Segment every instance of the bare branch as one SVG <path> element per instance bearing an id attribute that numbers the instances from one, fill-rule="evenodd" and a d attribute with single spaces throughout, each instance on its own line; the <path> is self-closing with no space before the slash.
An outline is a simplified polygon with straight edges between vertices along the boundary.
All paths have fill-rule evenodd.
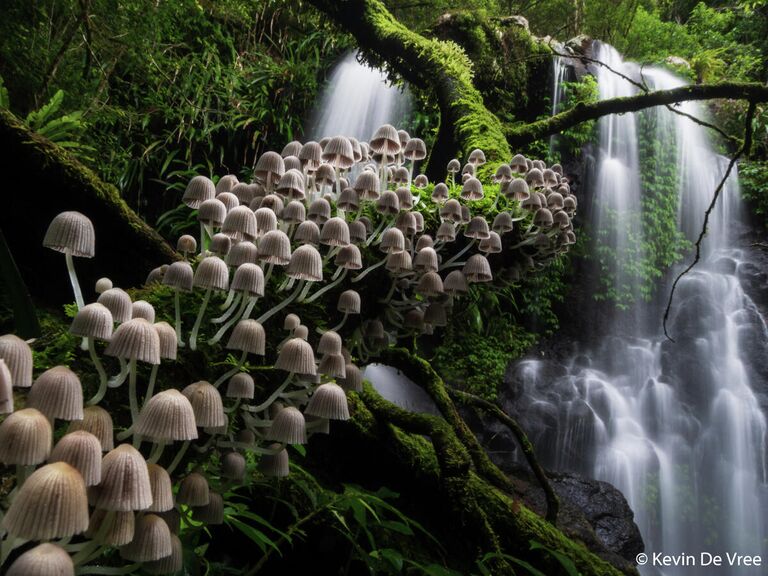
<path id="1" fill-rule="evenodd" d="M 753 132 L 753 128 L 752 124 L 756 107 L 756 102 L 750 101 L 745 122 L 745 133 L 743 145 L 732 157 L 722 178 L 715 190 L 713 197 L 705 213 L 704 220 L 701 231 L 695 244 L 696 251 L 694 259 L 689 266 L 684 269 L 676 278 L 671 288 L 663 319 L 663 328 L 665 336 L 674 343 L 674 339 L 669 334 L 667 330 L 667 323 L 671 308 L 675 291 L 680 280 L 693 269 L 700 260 L 701 256 L 701 246 L 706 235 L 708 226 L 709 218 L 716 205 L 718 199 L 734 167 L 741 156 L 748 154 L 751 147 Z"/>

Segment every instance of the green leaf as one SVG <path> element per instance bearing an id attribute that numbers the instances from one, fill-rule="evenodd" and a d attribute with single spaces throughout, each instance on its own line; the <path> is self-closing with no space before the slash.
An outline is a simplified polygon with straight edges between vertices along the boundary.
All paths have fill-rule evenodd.
<path id="1" fill-rule="evenodd" d="M 225 521 L 229 524 L 235 527 L 258 546 L 265 553 L 268 546 L 282 556 L 282 553 L 274 541 L 265 534 L 259 530 L 232 517 L 230 517 Z"/>

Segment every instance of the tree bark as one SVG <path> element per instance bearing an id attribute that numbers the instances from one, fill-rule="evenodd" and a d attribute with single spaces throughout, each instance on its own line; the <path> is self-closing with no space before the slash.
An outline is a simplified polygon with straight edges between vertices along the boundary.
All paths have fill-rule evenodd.
<path id="1" fill-rule="evenodd" d="M 163 263 L 169 263 L 179 258 L 177 253 L 123 201 L 116 187 L 105 183 L 67 151 L 48 140 L 32 132 L 12 113 L 0 109 L 0 168 L 4 176 L 5 206 L 0 211 L 0 226 L 29 291 L 37 298 L 52 304 L 72 302 L 73 298 L 62 254 L 42 247 L 42 241 L 49 222 L 60 212 L 70 210 L 82 212 L 92 220 L 96 235 L 96 255 L 93 259 L 75 258 L 75 264 L 87 301 L 95 297 L 93 286 L 96 279 L 105 276 L 111 278 L 116 286 L 128 287 L 141 284 L 151 269 Z"/>

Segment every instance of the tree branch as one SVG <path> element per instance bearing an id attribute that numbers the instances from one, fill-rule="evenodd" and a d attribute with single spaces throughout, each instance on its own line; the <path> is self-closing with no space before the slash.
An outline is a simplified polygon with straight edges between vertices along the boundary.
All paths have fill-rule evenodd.
<path id="1" fill-rule="evenodd" d="M 756 101 L 750 101 L 745 122 L 745 132 L 744 141 L 742 146 L 731 159 L 723 176 L 715 190 L 713 197 L 705 213 L 701 231 L 695 244 L 696 249 L 694 259 L 689 266 L 684 269 L 676 278 L 672 286 L 667 303 L 663 319 L 663 330 L 665 335 L 670 341 L 674 342 L 674 340 L 669 334 L 667 330 L 667 323 L 669 316 L 674 295 L 678 284 L 682 277 L 689 273 L 700 260 L 701 256 L 701 246 L 706 235 L 708 226 L 709 218 L 716 205 L 718 199 L 731 173 L 739 158 L 743 155 L 748 154 L 751 147 L 753 132 L 752 124 L 756 107 Z"/>
<path id="2" fill-rule="evenodd" d="M 510 429 L 514 435 L 528 463 L 545 494 L 547 505 L 545 518 L 552 524 L 556 524 L 559 510 L 559 498 L 549 482 L 545 472 L 539 463 L 532 445 L 525 432 L 515 420 L 501 409 L 498 405 L 473 394 L 452 388 L 445 387 L 452 398 L 466 405 L 472 406 L 489 413 Z"/>
<path id="3" fill-rule="evenodd" d="M 761 102 L 768 102 L 768 86 L 758 83 L 724 82 L 712 84 L 688 85 L 668 90 L 653 91 L 629 97 L 620 97 L 587 104 L 579 104 L 568 110 L 548 118 L 520 126 L 509 128 L 506 134 L 510 145 L 518 147 L 561 132 L 588 120 L 595 120 L 606 115 L 633 112 L 656 106 L 674 104 L 686 101 L 696 101 L 714 99 L 747 100 L 753 104 Z"/>

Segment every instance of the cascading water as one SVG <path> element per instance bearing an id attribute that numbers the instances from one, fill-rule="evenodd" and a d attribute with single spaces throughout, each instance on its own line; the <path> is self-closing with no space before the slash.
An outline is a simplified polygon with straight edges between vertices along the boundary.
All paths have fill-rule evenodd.
<path id="1" fill-rule="evenodd" d="M 568 58 L 560 56 L 554 56 L 552 59 L 552 94 L 551 98 L 552 102 L 552 115 L 558 114 L 561 110 L 563 101 L 566 95 L 564 87 L 568 73 Z M 553 134 L 550 138 L 550 151 L 553 152 L 557 150 L 558 144 L 558 136 Z"/>
<path id="2" fill-rule="evenodd" d="M 766 420 L 753 389 L 751 363 L 764 361 L 747 353 L 744 342 L 761 342 L 763 355 L 768 349 L 768 331 L 756 308 L 742 288 L 737 273 L 743 255 L 729 243 L 729 230 L 739 217 L 738 179 L 731 177 L 711 218 L 700 265 L 680 281 L 669 326 L 675 342 L 666 341 L 659 332 L 664 305 L 638 302 L 631 317 L 648 319 L 655 329 L 647 331 L 639 321 L 621 325 L 616 320 L 595 348 L 572 358 L 556 372 L 540 360 L 522 361 L 515 369 L 521 386 L 513 405 L 548 465 L 553 469 L 573 471 L 607 481 L 622 490 L 634 511 L 650 557 L 656 552 L 670 555 L 693 554 L 697 564 L 665 567 L 645 566 L 642 573 L 671 575 L 764 575 L 765 567 L 727 566 L 726 552 L 768 556 L 768 489 L 766 473 Z M 615 250 L 619 259 L 639 258 L 636 246 L 642 245 L 640 218 L 642 208 L 639 166 L 650 150 L 638 150 L 638 114 L 604 117 L 600 123 L 600 148 L 590 226 L 597 231 L 596 243 Z M 676 150 L 675 173 L 679 207 L 679 226 L 688 239 L 696 240 L 704 214 L 728 161 L 714 153 L 705 128 L 661 106 L 643 114 L 654 114 L 656 153 L 669 143 Z M 623 60 L 611 46 L 598 45 L 595 57 L 623 74 L 646 82 L 651 89 L 670 89 L 683 81 L 662 69 L 641 70 Z M 601 98 L 631 95 L 637 87 L 604 67 L 596 70 Z M 723 555 L 723 567 L 701 567 L 701 552 Z M 628 288 L 632 278 L 615 269 L 616 289 Z M 701 117 L 701 107 L 691 103 L 679 106 L 681 111 Z"/>
<path id="3" fill-rule="evenodd" d="M 341 134 L 367 141 L 380 125 L 387 123 L 399 126 L 410 111 L 411 105 L 408 91 L 389 84 L 385 72 L 359 63 L 357 51 L 352 51 L 344 55 L 333 70 L 319 101 L 312 113 L 307 132 L 307 139 L 319 140 L 326 136 L 333 136 Z"/>

